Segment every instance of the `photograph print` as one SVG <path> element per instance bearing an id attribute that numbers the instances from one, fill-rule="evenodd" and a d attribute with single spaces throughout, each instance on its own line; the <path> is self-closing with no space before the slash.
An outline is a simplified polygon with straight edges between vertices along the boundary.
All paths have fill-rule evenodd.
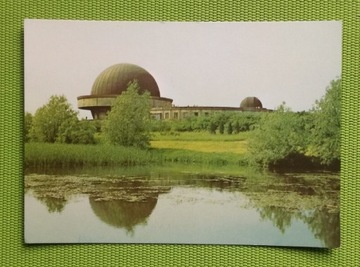
<path id="1" fill-rule="evenodd" d="M 340 116 L 342 48 L 342 23 L 337 21 L 291 22 L 134 22 L 44 20 L 26 19 L 24 24 L 24 241 L 28 244 L 59 243 L 136 243 L 249 245 L 333 248 L 340 247 Z"/>

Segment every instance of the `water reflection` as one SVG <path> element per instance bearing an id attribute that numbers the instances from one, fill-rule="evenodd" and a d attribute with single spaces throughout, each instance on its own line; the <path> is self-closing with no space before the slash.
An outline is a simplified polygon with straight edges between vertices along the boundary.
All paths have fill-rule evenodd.
<path id="1" fill-rule="evenodd" d="M 290 212 L 284 208 L 267 206 L 269 207 L 258 208 L 258 210 L 262 219 L 271 221 L 282 233 L 286 233 L 284 232 L 291 227 L 293 221 L 300 220 L 307 224 L 309 228 L 316 238 L 322 241 L 325 247 L 336 247 L 340 245 L 340 220 L 339 213 L 333 213 L 328 210 L 323 208 L 316 209 L 312 211 L 294 211 Z"/>
<path id="2" fill-rule="evenodd" d="M 262 220 L 269 220 L 283 233 L 292 226 L 293 221 L 298 220 L 302 221 L 307 224 L 316 238 L 322 241 L 325 247 L 336 247 L 340 245 L 340 227 L 339 204 L 339 180 L 336 175 L 326 174 L 317 174 L 321 179 L 315 179 L 313 174 L 283 174 L 280 180 L 268 186 L 265 186 L 266 191 L 257 188 L 257 190 L 251 190 L 246 193 L 258 211 Z"/>
<path id="3" fill-rule="evenodd" d="M 67 201 L 65 198 L 61 197 L 53 197 L 47 196 L 41 197 L 43 196 L 37 196 L 36 198 L 41 202 L 47 206 L 49 214 L 50 213 L 56 212 L 60 213 L 62 212 L 67 202 Z"/>
<path id="4" fill-rule="evenodd" d="M 124 181 L 115 185 L 112 183 L 103 183 L 102 186 L 103 186 L 102 190 L 109 192 L 109 190 L 113 190 L 113 194 L 107 194 L 106 196 L 102 197 L 95 194 L 90 195 L 89 200 L 92 209 L 95 215 L 102 221 L 109 225 L 119 228 L 125 228 L 127 232 L 131 233 L 136 225 L 140 224 L 145 225 L 147 219 L 151 214 L 156 205 L 159 194 L 167 193 L 170 189 L 169 187 L 157 186 L 149 186 L 149 182 L 135 181 Z"/>
<path id="5" fill-rule="evenodd" d="M 98 201 L 91 197 L 89 199 L 91 207 L 95 215 L 101 220 L 107 224 L 119 228 L 125 228 L 128 232 L 132 233 L 134 231 L 134 227 L 139 224 L 146 224 L 146 220 L 151 214 L 157 203 L 157 198 L 150 198 L 143 202 L 130 202 L 122 200 Z"/>
<path id="6" fill-rule="evenodd" d="M 174 188 L 181 188 L 184 195 L 180 196 L 177 203 L 187 199 L 187 188 L 192 189 L 197 188 L 227 194 L 228 199 L 230 195 L 234 204 L 236 201 L 237 193 L 241 192 L 242 198 L 247 198 L 245 208 L 249 210 L 256 210 L 261 222 L 269 221 L 285 237 L 294 226 L 295 222 L 301 222 L 306 225 L 315 239 L 319 240 L 327 247 L 337 247 L 340 241 L 339 198 L 339 179 L 338 174 L 325 173 L 321 174 L 284 174 L 278 175 L 272 174 L 260 178 L 229 175 L 199 174 L 167 171 L 161 172 L 145 172 L 141 170 L 138 175 L 133 171 L 130 175 L 112 175 L 105 177 L 82 175 L 75 176 L 65 175 L 26 175 L 25 180 L 25 192 L 29 192 L 42 203 L 46 205 L 49 213 L 62 213 L 65 207 L 74 196 L 81 195 L 88 196 L 90 206 L 93 213 L 100 220 L 111 227 L 123 229 L 131 236 L 136 231 L 135 227 L 139 225 L 146 226 L 159 203 L 159 196 L 169 194 Z M 177 216 L 177 207 L 173 205 L 168 212 L 170 216 Z M 194 202 L 209 201 L 222 201 L 213 199 L 204 199 L 200 197 L 192 199 Z M 221 203 L 226 211 L 226 203 Z M 239 214 L 231 214 L 233 218 Z M 228 227 L 224 222 L 224 228 Z M 199 209 L 198 213 L 204 212 Z"/>
<path id="7" fill-rule="evenodd" d="M 325 208 L 321 209 L 317 209 L 311 216 L 305 216 L 302 218 L 309 226 L 311 230 L 316 238 L 322 240 L 326 247 L 338 247 L 340 244 L 340 219 L 339 212 L 335 213 L 331 213 Z"/>
<path id="8" fill-rule="evenodd" d="M 287 228 L 291 226 L 291 222 L 295 214 L 290 212 L 289 212 L 283 208 L 279 207 L 268 206 L 263 208 L 258 209 L 260 216 L 262 220 L 267 220 L 265 219 L 272 221 L 274 226 L 275 226 L 283 233 L 285 233 L 286 228 Z"/>

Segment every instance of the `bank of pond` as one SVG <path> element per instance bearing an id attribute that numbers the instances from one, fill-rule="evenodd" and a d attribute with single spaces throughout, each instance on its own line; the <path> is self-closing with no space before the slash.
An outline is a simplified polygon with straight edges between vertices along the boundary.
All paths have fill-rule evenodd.
<path id="1" fill-rule="evenodd" d="M 252 161 L 252 157 L 248 153 L 220 152 L 204 152 L 197 149 L 163 148 L 151 148 L 146 150 L 130 147 L 117 146 L 105 144 L 89 145 L 73 144 L 51 143 L 41 143 L 31 142 L 25 144 L 24 162 L 25 167 L 38 167 L 42 168 L 55 167 L 59 168 L 66 167 L 109 166 L 117 166 L 122 167 L 152 165 L 161 165 L 169 163 L 194 164 L 210 165 L 215 166 L 236 166 L 262 168 L 264 166 L 258 166 Z M 278 171 L 287 170 L 324 170 L 339 171 L 340 162 L 329 165 L 323 165 L 313 158 L 295 154 L 291 154 L 286 158 L 267 166 L 266 169 Z"/>
<path id="2" fill-rule="evenodd" d="M 193 140 L 195 146 L 185 149 L 160 147 L 167 143 L 157 143 L 158 147 L 145 150 L 135 148 L 102 144 L 92 145 L 83 145 L 52 143 L 25 143 L 25 177 L 24 182 L 25 204 L 25 242 L 30 243 L 74 243 L 85 242 L 164 243 L 255 244 L 289 246 L 338 247 L 340 240 L 339 194 L 340 180 L 340 173 L 321 170 L 310 171 L 310 165 L 295 155 L 291 157 L 292 166 L 303 168 L 297 171 L 294 167 L 290 170 L 276 166 L 277 173 L 252 165 L 247 153 L 222 152 L 223 142 L 233 143 L 243 147 L 244 140 L 208 140 L 209 145 L 202 151 L 198 151 L 197 144 L 198 140 Z M 87 218 L 87 227 L 71 228 L 71 233 L 65 236 L 58 233 L 70 230 L 63 225 L 80 225 L 84 217 L 79 218 L 76 214 L 81 214 Z M 189 219 L 192 226 L 188 227 Z"/>
<path id="3" fill-rule="evenodd" d="M 38 143 L 27 143 L 25 146 L 25 162 L 26 166 L 36 166 L 40 167 L 51 166 L 65 167 L 74 166 L 133 166 L 153 164 L 160 164 L 168 162 L 189 163 L 195 163 L 219 165 L 244 165 L 246 156 L 234 153 L 209 153 L 182 149 L 160 148 L 144 150 L 131 147 L 127 147 L 108 145 L 86 145 Z"/>

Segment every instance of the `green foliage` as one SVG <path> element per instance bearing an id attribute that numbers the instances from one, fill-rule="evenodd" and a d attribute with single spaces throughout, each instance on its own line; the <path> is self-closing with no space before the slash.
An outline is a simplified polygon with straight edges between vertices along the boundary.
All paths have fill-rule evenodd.
<path id="1" fill-rule="evenodd" d="M 338 79 L 331 82 L 329 87 L 326 90 L 325 96 L 315 103 L 315 107 L 313 111 L 314 115 L 314 126 L 311 131 L 312 135 L 311 143 L 312 147 L 312 153 L 321 159 L 322 163 L 326 164 L 330 164 L 335 161 L 340 161 L 340 130 L 341 108 L 341 79 Z"/>
<path id="2" fill-rule="evenodd" d="M 236 133 L 253 130 L 254 128 L 259 122 L 261 118 L 262 113 L 260 112 L 243 112 L 238 114 L 234 114 L 230 119 L 231 122 L 233 127 L 234 133 Z"/>
<path id="3" fill-rule="evenodd" d="M 151 162 L 151 155 L 147 151 L 131 147 L 127 147 L 107 145 L 93 145 L 54 143 L 55 144 L 45 143 L 36 143 L 34 142 L 25 144 L 25 165 L 28 167 L 39 167 L 43 168 L 52 167 L 70 167 L 93 166 L 129 166 L 142 165 Z"/>
<path id="4" fill-rule="evenodd" d="M 32 141 L 43 142 L 47 142 L 54 143 L 58 137 L 60 127 L 64 123 L 69 123 L 66 121 L 76 119 L 77 113 L 73 110 L 71 106 L 68 102 L 65 96 L 59 96 L 55 95 L 51 96 L 49 102 L 38 109 L 35 114 L 32 120 L 32 126 L 29 135 Z"/>
<path id="5" fill-rule="evenodd" d="M 281 105 L 275 112 L 269 113 L 264 113 L 258 125 L 254 131 L 249 141 L 249 149 L 252 159 L 255 163 L 266 167 L 270 164 L 273 164 L 280 160 L 292 155 L 305 153 L 306 147 L 306 142 L 309 137 L 306 130 L 306 117 L 309 116 L 305 113 L 295 113 L 290 111 L 285 105 Z"/>
<path id="6" fill-rule="evenodd" d="M 150 106 L 149 93 L 140 94 L 138 93 L 140 88 L 138 83 L 136 80 L 128 84 L 127 90 L 117 97 L 112 106 L 111 110 L 105 119 L 103 132 L 107 140 L 112 144 L 120 145 L 129 147 L 130 146 L 142 148 L 146 148 L 149 147 L 151 125 L 150 116 Z"/>
<path id="7" fill-rule="evenodd" d="M 240 129 L 240 124 L 238 120 L 237 119 L 234 123 L 234 133 L 237 134 L 239 133 L 241 128 Z"/>
<path id="8" fill-rule="evenodd" d="M 225 122 L 221 120 L 219 123 L 219 132 L 220 134 L 224 134 L 225 124 Z"/>
<path id="9" fill-rule="evenodd" d="M 167 120 L 165 120 L 151 119 L 151 131 L 154 132 L 159 132 L 163 133 L 170 132 L 172 128 L 172 126 L 171 121 Z"/>
<path id="10" fill-rule="evenodd" d="M 244 156 L 232 153 L 211 153 L 178 149 L 152 149 L 146 150 L 135 147 L 131 147 L 115 146 L 107 144 L 86 145 L 78 144 L 70 144 L 56 143 L 52 144 L 46 143 L 33 143 L 25 143 L 25 166 L 29 168 L 71 167 L 94 166 L 136 166 L 154 164 L 162 164 L 172 162 L 177 163 L 206 164 L 222 166 L 227 165 L 243 166 L 247 164 Z"/>
<path id="11" fill-rule="evenodd" d="M 340 102 L 341 80 L 332 81 L 326 92 L 325 96 L 315 103 L 315 108 L 308 112 L 294 113 L 283 104 L 274 113 L 267 113 L 263 114 L 259 124 L 254 131 L 252 137 L 249 141 L 249 149 L 251 161 L 257 164 L 265 167 L 283 164 L 293 164 L 299 166 L 303 164 L 307 166 L 317 163 L 337 169 L 340 161 Z"/>
<path id="12" fill-rule="evenodd" d="M 31 113 L 27 112 L 26 111 L 24 118 L 24 140 L 25 142 L 29 142 L 30 140 L 30 132 L 32 125 L 33 117 Z"/>
<path id="13" fill-rule="evenodd" d="M 182 132 L 203 131 L 207 131 L 212 134 L 216 134 L 217 132 L 223 134 L 225 133 L 230 134 L 234 133 L 238 134 L 239 132 L 248 131 L 252 130 L 255 125 L 259 122 L 261 115 L 259 112 L 217 112 L 204 116 L 190 116 L 184 119 L 180 120 L 165 120 L 161 121 L 157 120 L 153 120 L 152 125 L 152 131 L 165 132 L 169 131 Z"/>
<path id="14" fill-rule="evenodd" d="M 76 118 L 72 118 L 67 120 L 60 126 L 58 135 L 56 141 L 61 143 L 76 144 L 95 144 L 95 137 L 94 137 L 96 130 L 96 124 L 95 126 L 96 121 L 80 120 Z"/>
<path id="15" fill-rule="evenodd" d="M 167 134 L 157 133 L 153 133 L 152 136 L 152 141 L 180 141 L 178 142 L 187 141 L 201 141 L 206 142 L 204 141 L 225 142 L 237 142 L 241 141 L 246 142 L 249 137 L 250 135 L 251 137 L 252 132 L 242 132 L 237 135 L 216 135 L 212 134 L 207 131 L 195 131 L 193 132 L 179 132 L 176 134 L 171 134 L 171 131 Z"/>
<path id="16" fill-rule="evenodd" d="M 227 126 L 226 130 L 227 134 L 232 134 L 233 133 L 233 129 L 232 122 L 228 122 L 227 125 Z"/>
<path id="17" fill-rule="evenodd" d="M 210 122 L 208 128 L 209 132 L 212 134 L 216 134 L 217 125 L 215 121 L 214 120 L 210 120 Z"/>

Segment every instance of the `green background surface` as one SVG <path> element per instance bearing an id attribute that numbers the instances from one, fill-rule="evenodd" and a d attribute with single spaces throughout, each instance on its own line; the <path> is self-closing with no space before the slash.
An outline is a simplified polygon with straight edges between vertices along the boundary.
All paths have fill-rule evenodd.
<path id="1" fill-rule="evenodd" d="M 102 0 L 92 1 L 77 0 L 61 1 L 21 1 L 1 0 L 0 27 L 1 54 L 0 59 L 0 183 L 0 266 L 360 266 L 360 206 L 360 156 L 358 156 L 360 147 L 360 75 L 360 1 L 306 1 L 292 0 L 234 1 L 228 0 L 206 1 L 190 1 L 172 0 L 162 1 L 120 0 L 106 1 Z M 23 100 L 23 22 L 24 18 L 54 19 L 109 20 L 162 21 L 282 21 L 343 20 L 342 147 L 341 195 L 341 247 L 333 250 L 319 249 L 205 245 L 136 245 L 128 244 L 38 245 L 25 246 L 23 242 L 23 191 L 22 170 L 23 144 L 22 140 Z"/>

